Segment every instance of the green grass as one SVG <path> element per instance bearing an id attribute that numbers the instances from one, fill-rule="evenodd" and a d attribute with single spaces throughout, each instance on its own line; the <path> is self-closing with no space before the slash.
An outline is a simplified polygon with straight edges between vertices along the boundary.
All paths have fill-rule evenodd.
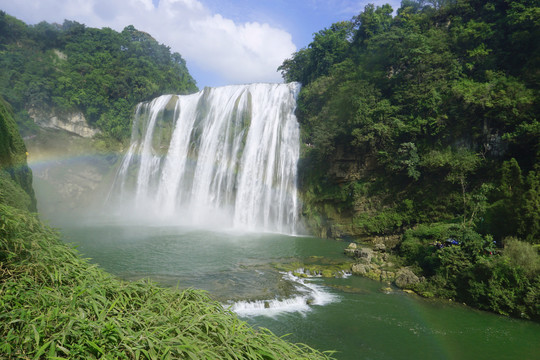
<path id="1" fill-rule="evenodd" d="M 181 290 L 160 287 L 148 281 L 128 282 L 121 281 L 81 258 L 75 250 L 61 243 L 56 232 L 40 223 L 36 217 L 26 212 L 0 204 L 0 353 L 0 357 L 18 359 L 247 359 L 328 359 L 330 353 L 322 353 L 301 344 L 292 344 L 264 329 L 254 329 L 200 291 L 191 289 Z"/>

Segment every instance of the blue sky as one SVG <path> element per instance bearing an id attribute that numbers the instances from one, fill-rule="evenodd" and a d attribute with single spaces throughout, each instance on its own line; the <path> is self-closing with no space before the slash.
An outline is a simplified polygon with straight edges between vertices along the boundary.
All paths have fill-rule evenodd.
<path id="1" fill-rule="evenodd" d="M 92 27 L 109 27 L 119 31 L 129 24 L 149 33 L 160 42 L 170 46 L 172 51 L 178 52 L 186 59 L 189 70 L 199 87 L 258 82 L 281 82 L 281 76 L 276 70 L 281 63 L 299 49 L 308 46 L 314 33 L 342 20 L 348 20 L 362 11 L 367 3 L 378 5 L 390 3 L 395 11 L 399 6 L 400 0 L 237 0 L 0 0 L 0 9 L 30 24 L 42 21 L 62 23 L 64 19 L 74 20 Z"/>

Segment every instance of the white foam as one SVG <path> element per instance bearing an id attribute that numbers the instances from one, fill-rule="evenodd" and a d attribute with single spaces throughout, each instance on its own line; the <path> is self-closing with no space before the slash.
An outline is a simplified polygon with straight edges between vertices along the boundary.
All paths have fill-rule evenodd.
<path id="1" fill-rule="evenodd" d="M 265 316 L 274 317 L 281 314 L 298 312 L 304 314 L 312 310 L 312 306 L 323 306 L 338 301 L 340 297 L 327 291 L 325 287 L 295 276 L 291 272 L 283 273 L 283 279 L 296 283 L 297 290 L 302 293 L 291 298 L 281 299 L 275 298 L 275 299 L 251 301 L 237 301 L 230 306 L 231 310 L 240 316 L 248 317 L 255 316 Z"/>

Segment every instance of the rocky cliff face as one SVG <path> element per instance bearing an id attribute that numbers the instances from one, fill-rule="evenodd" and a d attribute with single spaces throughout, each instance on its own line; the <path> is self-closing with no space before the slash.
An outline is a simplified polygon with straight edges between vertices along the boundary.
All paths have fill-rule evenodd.
<path id="1" fill-rule="evenodd" d="M 333 154 L 326 161 L 326 167 L 321 176 L 320 169 L 315 169 L 308 166 L 300 167 L 300 193 L 303 205 L 303 217 L 307 230 L 312 234 L 319 237 L 347 240 L 368 240 L 369 236 L 364 230 L 355 225 L 354 218 L 357 213 L 371 214 L 378 205 L 380 199 L 356 193 L 352 185 L 356 182 L 369 182 L 374 179 L 377 162 L 373 155 L 360 154 L 342 146 L 338 146 Z"/>
<path id="2" fill-rule="evenodd" d="M 85 138 L 91 138 L 98 134 L 99 130 L 90 127 L 85 119 L 84 114 L 80 112 L 62 113 L 57 113 L 53 111 L 48 111 L 33 108 L 28 111 L 30 116 L 39 127 L 46 128 L 61 129 L 75 134 Z"/>

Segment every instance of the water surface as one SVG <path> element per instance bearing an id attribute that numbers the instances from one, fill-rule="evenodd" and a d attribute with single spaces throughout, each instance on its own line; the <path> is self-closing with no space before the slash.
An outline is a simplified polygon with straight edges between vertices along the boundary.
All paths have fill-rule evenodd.
<path id="1" fill-rule="evenodd" d="M 258 300 L 269 305 L 275 299 L 282 308 L 278 310 L 259 305 L 255 311 L 241 311 L 247 307 L 239 308 L 239 314 L 251 314 L 242 318 L 253 325 L 266 327 L 281 336 L 287 334 L 290 341 L 305 343 L 321 350 L 335 349 L 337 359 L 538 359 L 540 355 L 540 324 L 507 318 L 475 310 L 445 301 L 426 300 L 397 290 L 386 292 L 382 291 L 383 284 L 367 279 L 355 277 L 329 279 L 317 278 L 307 280 L 304 286 L 276 270 L 274 263 L 297 262 L 313 256 L 327 256 L 336 261 L 347 260 L 342 254 L 346 243 L 307 237 L 294 237 L 275 234 L 261 234 L 226 231 L 217 232 L 185 227 L 132 225 L 122 226 L 108 224 L 63 228 L 65 241 L 76 243 L 84 256 L 99 264 L 106 270 L 124 279 L 151 278 L 167 286 L 193 287 L 209 291 L 212 296 L 228 306 L 243 300 L 252 305 Z M 318 300 L 306 302 L 305 298 L 310 296 Z"/>

